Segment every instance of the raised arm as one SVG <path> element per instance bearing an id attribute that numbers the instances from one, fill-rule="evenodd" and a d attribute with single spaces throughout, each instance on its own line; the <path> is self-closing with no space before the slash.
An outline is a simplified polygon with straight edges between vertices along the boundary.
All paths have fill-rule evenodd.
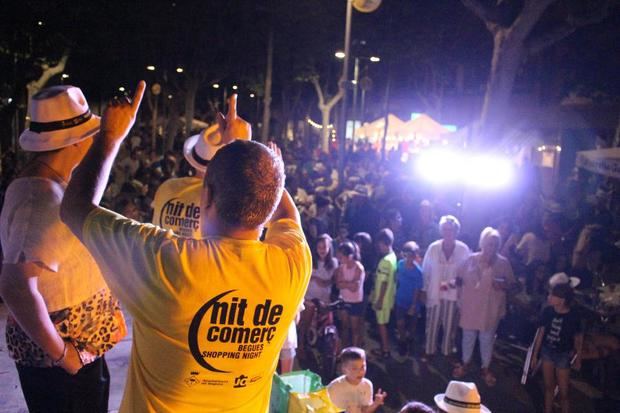
<path id="1" fill-rule="evenodd" d="M 281 199 L 274 213 L 271 218 L 271 222 L 281 219 L 286 219 L 286 218 L 294 220 L 301 227 L 301 218 L 292 198 L 286 189 L 284 189 Z M 270 142 L 268 145 L 270 149 L 274 151 L 280 158 L 282 161 L 282 156 L 281 151 L 275 143 Z"/>
<path id="2" fill-rule="evenodd" d="M 116 99 L 109 104 L 102 117 L 100 133 L 95 137 L 92 145 L 85 157 L 76 169 L 68 186 L 61 205 L 60 214 L 62 220 L 72 231 L 81 240 L 83 223 L 91 211 L 98 206 L 106 187 L 113 163 L 117 155 L 120 145 L 134 124 L 137 112 L 141 102 L 146 85 L 144 81 L 139 81 L 133 101 L 125 97 L 121 100 Z"/>

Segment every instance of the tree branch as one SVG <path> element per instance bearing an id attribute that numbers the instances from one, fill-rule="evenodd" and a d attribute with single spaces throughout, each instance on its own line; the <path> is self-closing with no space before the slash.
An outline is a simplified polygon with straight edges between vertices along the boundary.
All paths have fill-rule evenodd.
<path id="1" fill-rule="evenodd" d="M 464 6 L 468 9 L 484 22 L 488 29 L 493 33 L 496 29 L 497 26 L 501 24 L 501 20 L 499 10 L 497 6 L 492 6 L 483 4 L 478 0 L 461 0 Z"/>
<path id="2" fill-rule="evenodd" d="M 527 54 L 534 55 L 540 52 L 550 46 L 567 37 L 577 30 L 580 27 L 601 22 L 609 16 L 609 2 L 607 1 L 591 15 L 586 17 L 578 16 L 580 17 L 567 16 L 566 20 L 560 25 L 527 41 L 526 48 Z"/>
<path id="3" fill-rule="evenodd" d="M 563 24 L 555 28 L 533 38 L 528 40 L 526 44 L 526 54 L 530 55 L 535 55 L 555 43 L 572 34 L 578 28 L 568 24 Z"/>
<path id="4" fill-rule="evenodd" d="M 342 97 L 344 93 L 344 89 L 340 87 L 338 93 L 331 98 L 328 102 L 326 106 L 331 109 Z"/>
<path id="5" fill-rule="evenodd" d="M 549 6 L 559 0 L 525 0 L 523 8 L 510 28 L 511 34 L 516 41 L 524 41 L 541 18 L 542 15 Z"/>
<path id="6" fill-rule="evenodd" d="M 320 85 L 317 76 L 310 76 L 310 81 L 313 85 L 316 91 L 319 101 L 319 108 L 321 108 L 322 109 L 325 105 L 324 96 Z"/>
<path id="7" fill-rule="evenodd" d="M 67 49 L 63 54 L 59 62 L 54 66 L 50 67 L 46 65 L 42 66 L 43 72 L 39 79 L 31 81 L 26 86 L 30 97 L 39 90 L 43 88 L 50 78 L 64 71 L 66 63 L 68 59 L 69 55 L 69 51 Z"/>

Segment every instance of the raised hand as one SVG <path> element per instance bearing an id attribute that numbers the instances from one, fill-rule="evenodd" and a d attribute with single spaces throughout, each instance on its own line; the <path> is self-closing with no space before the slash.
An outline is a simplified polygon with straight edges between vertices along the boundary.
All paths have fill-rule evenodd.
<path id="1" fill-rule="evenodd" d="M 111 100 L 105 110 L 101 122 L 101 134 L 103 138 L 112 142 L 122 141 L 128 134 L 135 122 L 137 112 L 139 108 L 144 92 L 146 85 L 145 81 L 140 81 L 137 86 L 134 96 L 132 100 L 125 96 Z"/>
<path id="2" fill-rule="evenodd" d="M 382 390 L 380 387 L 377 392 L 374 396 L 374 400 L 373 404 L 376 406 L 380 406 L 383 405 L 387 396 L 387 392 L 382 391 Z"/>
<path id="3" fill-rule="evenodd" d="M 267 146 L 270 149 L 282 160 L 283 160 L 281 150 L 275 142 L 268 142 Z"/>
<path id="4" fill-rule="evenodd" d="M 251 125 L 237 114 L 237 94 L 232 94 L 228 100 L 228 112 L 225 117 L 222 113 L 218 113 L 217 120 L 224 145 L 227 144 L 236 139 L 251 140 L 252 134 Z"/>

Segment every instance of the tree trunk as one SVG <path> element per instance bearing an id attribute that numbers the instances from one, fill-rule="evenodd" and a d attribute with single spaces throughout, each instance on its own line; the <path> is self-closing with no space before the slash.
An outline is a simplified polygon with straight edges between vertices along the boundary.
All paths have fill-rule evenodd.
<path id="1" fill-rule="evenodd" d="M 312 77 L 310 80 L 314 87 L 318 97 L 318 107 L 322 115 L 322 123 L 323 127 L 321 131 L 321 150 L 325 153 L 329 153 L 329 131 L 326 127 L 329 125 L 330 113 L 332 109 L 342 97 L 344 92 L 344 86 L 339 87 L 338 93 L 331 98 L 326 104 L 325 101 L 325 97 L 319 83 L 318 77 Z"/>
<path id="2" fill-rule="evenodd" d="M 273 26 L 271 26 L 269 34 L 267 52 L 267 61 L 265 83 L 264 88 L 263 111 L 263 115 L 261 133 L 261 142 L 267 142 L 269 138 L 269 134 L 271 113 L 270 107 L 271 101 L 272 85 L 273 63 Z"/>
<path id="3" fill-rule="evenodd" d="M 179 131 L 180 124 L 180 120 L 179 105 L 175 103 L 172 103 L 169 108 L 168 121 L 163 151 L 164 152 L 168 150 L 173 150 L 174 146 L 174 142 Z"/>
<path id="4" fill-rule="evenodd" d="M 193 79 L 187 81 L 186 84 L 187 86 L 185 92 L 185 123 L 186 129 L 185 133 L 186 137 L 190 136 L 192 132 L 192 128 L 195 111 L 195 101 L 199 84 L 199 82 Z"/>
<path id="5" fill-rule="evenodd" d="M 509 102 L 512 90 L 523 52 L 523 42 L 511 38 L 511 29 L 501 29 L 494 34 L 494 46 L 490 77 L 487 86 L 481 115 L 480 128 L 480 133 L 474 142 L 474 146 L 482 146 L 486 143 L 493 143 L 500 140 L 507 113 L 510 107 Z"/>
<path id="6" fill-rule="evenodd" d="M 330 134 L 329 123 L 330 125 L 330 119 L 331 107 L 324 107 L 321 111 L 322 118 L 321 141 L 321 148 L 323 152 L 327 153 L 329 152 Z"/>

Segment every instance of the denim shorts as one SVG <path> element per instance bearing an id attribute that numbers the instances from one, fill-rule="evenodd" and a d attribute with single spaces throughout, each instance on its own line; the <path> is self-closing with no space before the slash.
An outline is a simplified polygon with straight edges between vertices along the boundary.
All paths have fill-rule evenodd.
<path id="1" fill-rule="evenodd" d="M 354 303 L 345 302 L 343 305 L 344 310 L 346 311 L 349 316 L 356 316 L 360 317 L 363 315 L 364 311 L 364 302 Z"/>
<path id="2" fill-rule="evenodd" d="M 571 356 L 571 352 L 569 351 L 562 352 L 553 350 L 543 346 L 541 350 L 541 360 L 551 362 L 555 368 L 566 369 L 570 369 Z"/>

